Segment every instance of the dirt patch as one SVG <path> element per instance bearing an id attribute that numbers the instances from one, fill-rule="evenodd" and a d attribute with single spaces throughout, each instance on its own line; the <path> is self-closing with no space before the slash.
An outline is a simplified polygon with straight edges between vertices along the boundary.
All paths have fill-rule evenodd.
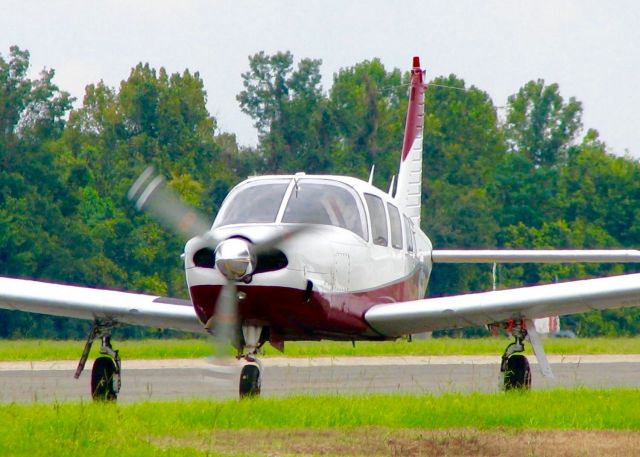
<path id="1" fill-rule="evenodd" d="M 169 437 L 150 440 L 161 447 L 193 448 L 217 454 L 228 455 L 301 456 L 423 456 L 548 456 L 561 457 L 614 455 L 622 457 L 637 456 L 640 448 L 640 433 L 630 432 L 570 430 L 495 430 L 453 429 L 443 430 L 369 428 L 301 429 L 286 430 L 282 429 L 264 430 L 253 429 L 239 430 L 214 430 L 206 434 L 201 433 L 181 438 Z"/>

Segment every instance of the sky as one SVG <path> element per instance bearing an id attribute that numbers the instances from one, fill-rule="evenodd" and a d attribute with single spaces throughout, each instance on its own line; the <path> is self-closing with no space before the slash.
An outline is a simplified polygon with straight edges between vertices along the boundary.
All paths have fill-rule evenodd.
<path id="1" fill-rule="evenodd" d="M 420 56 L 428 79 L 452 73 L 490 94 L 496 106 L 505 106 L 507 99 L 528 81 L 539 78 L 558 83 L 563 98 L 574 97 L 583 103 L 583 126 L 597 129 L 612 153 L 640 158 L 640 124 L 635 110 L 640 104 L 640 1 L 565 0 L 507 1 L 355 0 L 207 0 L 85 0 L 1 0 L 0 5 L 0 55 L 6 57 L 12 44 L 31 51 L 32 78 L 44 67 L 56 70 L 55 83 L 81 101 L 87 84 L 102 81 L 116 88 L 139 61 L 166 68 L 170 72 L 199 71 L 208 95 L 208 108 L 222 130 L 236 134 L 240 144 L 255 145 L 258 136 L 250 118 L 241 112 L 235 96 L 243 89 L 241 74 L 248 70 L 248 57 L 262 50 L 268 53 L 290 50 L 296 60 L 308 57 L 322 60 L 323 88 L 329 90 L 335 71 L 378 57 L 387 68 L 410 69 L 412 55 Z"/>

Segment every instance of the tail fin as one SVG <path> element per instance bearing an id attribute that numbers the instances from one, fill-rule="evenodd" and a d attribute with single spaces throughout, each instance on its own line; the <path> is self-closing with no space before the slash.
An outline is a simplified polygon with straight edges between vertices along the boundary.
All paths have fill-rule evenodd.
<path id="1" fill-rule="evenodd" d="M 411 73 L 411 86 L 405 128 L 401 159 L 397 182 L 396 200 L 417 227 L 420 227 L 422 178 L 422 155 L 424 112 L 424 96 L 425 86 L 423 80 L 423 72 L 420 66 L 419 57 L 414 57 Z"/>

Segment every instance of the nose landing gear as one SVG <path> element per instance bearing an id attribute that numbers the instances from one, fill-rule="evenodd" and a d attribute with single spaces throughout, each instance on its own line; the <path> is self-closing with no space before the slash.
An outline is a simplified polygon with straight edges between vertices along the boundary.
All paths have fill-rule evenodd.
<path id="1" fill-rule="evenodd" d="M 262 365 L 257 358 L 259 350 L 262 345 L 260 341 L 262 330 L 262 326 L 246 325 L 242 325 L 242 331 L 245 343 L 244 347 L 245 352 L 237 357 L 240 359 L 244 359 L 247 363 L 241 371 L 239 386 L 239 395 L 241 399 L 244 398 L 259 396 L 261 392 L 261 377 Z"/>

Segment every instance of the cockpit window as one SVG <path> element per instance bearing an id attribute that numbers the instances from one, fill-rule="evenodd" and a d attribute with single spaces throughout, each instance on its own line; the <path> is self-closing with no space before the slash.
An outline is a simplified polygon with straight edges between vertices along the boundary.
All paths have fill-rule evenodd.
<path id="1" fill-rule="evenodd" d="M 368 234 L 365 215 L 360 199 L 352 189 L 340 183 L 327 180 L 298 179 L 294 185 L 282 218 L 282 223 L 302 223 L 330 225 L 347 229 L 353 232 L 362 238 L 368 241 Z"/>
<path id="2" fill-rule="evenodd" d="M 248 183 L 237 189 L 224 204 L 221 213 L 220 220 L 216 222 L 216 226 L 220 226 L 243 223 L 271 223 L 275 222 L 283 198 L 289 184 L 289 180 L 280 180 L 276 181 L 260 181 Z"/>

